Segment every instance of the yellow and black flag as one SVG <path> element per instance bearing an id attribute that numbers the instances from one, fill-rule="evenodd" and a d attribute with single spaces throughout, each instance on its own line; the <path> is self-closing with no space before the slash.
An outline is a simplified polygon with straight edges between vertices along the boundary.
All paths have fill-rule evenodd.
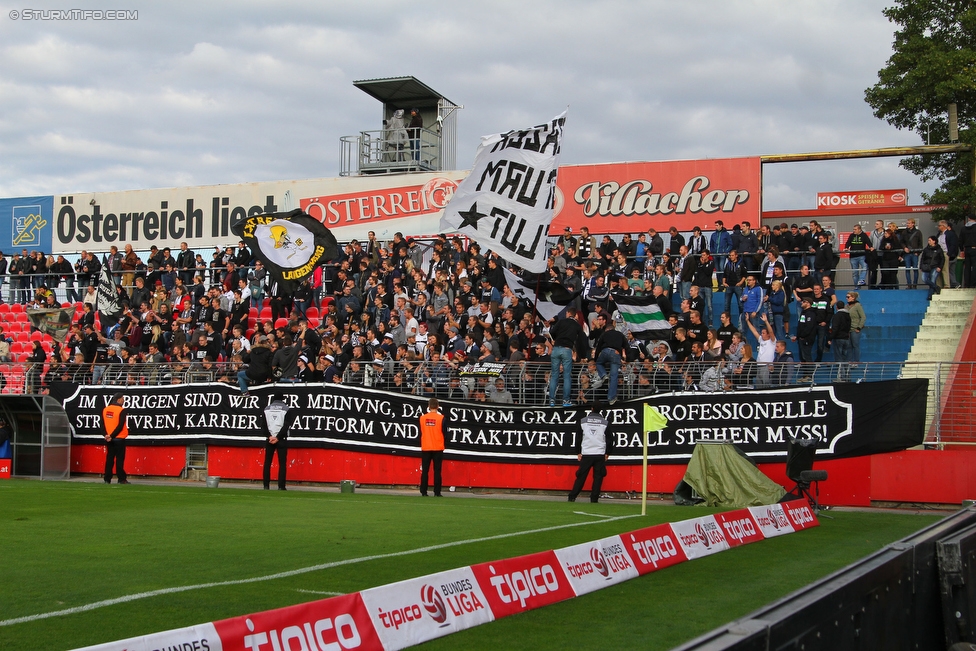
<path id="1" fill-rule="evenodd" d="M 311 275 L 315 267 L 334 260 L 339 252 L 337 240 L 321 222 L 298 208 L 289 212 L 249 216 L 231 225 L 231 230 L 243 240 L 257 259 L 261 260 L 270 275 L 281 284 L 282 289 L 287 292 L 293 292 L 304 279 Z"/>

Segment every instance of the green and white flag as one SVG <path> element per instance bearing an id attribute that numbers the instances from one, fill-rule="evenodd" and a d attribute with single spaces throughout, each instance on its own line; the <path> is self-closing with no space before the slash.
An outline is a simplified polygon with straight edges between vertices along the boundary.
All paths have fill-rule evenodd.
<path id="1" fill-rule="evenodd" d="M 626 329 L 630 330 L 636 338 L 645 339 L 669 339 L 671 335 L 671 329 L 670 325 L 653 296 L 640 297 L 636 296 L 615 296 L 613 298 Z"/>

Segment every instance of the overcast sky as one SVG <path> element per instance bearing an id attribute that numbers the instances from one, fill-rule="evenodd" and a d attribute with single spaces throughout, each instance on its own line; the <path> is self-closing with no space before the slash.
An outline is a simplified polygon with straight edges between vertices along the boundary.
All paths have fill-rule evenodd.
<path id="1" fill-rule="evenodd" d="M 891 53 L 893 26 L 882 16 L 883 0 L 617 1 L 540 0 L 461 2 L 310 1 L 306 2 L 123 2 L 119 4 L 5 3 L 0 16 L 0 197 L 338 176 L 338 138 L 380 126 L 380 103 L 351 85 L 354 80 L 413 75 L 463 108 L 459 115 L 458 168 L 469 169 L 481 135 L 540 123 L 570 106 L 562 159 L 563 164 L 724 157 L 921 144 L 916 135 L 898 131 L 874 117 L 862 97 Z M 919 203 L 925 186 L 891 159 L 764 165 L 764 208 L 814 209 L 817 191 L 908 188 L 910 203 Z M 11 9 L 138 9 L 137 21 L 48 21 L 11 19 Z"/>

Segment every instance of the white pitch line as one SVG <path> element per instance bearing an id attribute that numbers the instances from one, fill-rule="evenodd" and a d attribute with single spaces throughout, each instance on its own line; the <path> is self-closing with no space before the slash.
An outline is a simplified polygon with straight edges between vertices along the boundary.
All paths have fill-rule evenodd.
<path id="1" fill-rule="evenodd" d="M 579 511 L 572 512 L 575 514 L 592 517 L 606 519 L 608 520 L 612 519 L 616 519 L 612 516 L 600 514 L 590 513 Z"/>
<path id="2" fill-rule="evenodd" d="M 325 591 L 321 591 L 302 589 L 296 589 L 297 592 L 301 593 L 322 595 L 331 596 L 341 596 L 347 593 L 339 592 Z"/>
<path id="3" fill-rule="evenodd" d="M 638 514 L 613 517 L 603 520 L 580 522 L 509 533 L 432 545 L 403 551 L 372 555 L 337 561 L 257 577 L 166 588 L 119 597 L 61 610 L 14 618 L 0 621 L 0 627 L 36 621 L 49 618 L 85 612 L 108 606 L 159 596 L 209 588 L 248 584 L 290 577 L 321 570 L 375 560 L 392 558 L 470 544 L 582 526 L 604 523 L 641 516 Z"/>

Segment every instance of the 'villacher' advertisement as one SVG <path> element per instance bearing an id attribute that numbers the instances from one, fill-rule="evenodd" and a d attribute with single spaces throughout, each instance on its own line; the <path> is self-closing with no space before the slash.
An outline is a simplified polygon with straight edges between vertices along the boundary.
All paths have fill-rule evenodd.
<path id="1" fill-rule="evenodd" d="M 643 443 L 642 414 L 645 403 L 657 408 L 669 421 L 665 429 L 648 434 L 650 463 L 682 463 L 689 460 L 697 443 L 731 442 L 757 461 L 784 461 L 789 437 L 819 439 L 818 454 L 824 457 L 846 457 L 902 450 L 922 443 L 924 435 L 927 379 L 912 379 L 860 384 L 845 384 L 722 393 L 668 393 L 617 403 L 605 410 L 613 442 L 611 463 L 640 463 Z M 250 446 L 263 445 L 260 425 L 263 408 L 277 398 L 300 412 L 289 438 L 292 447 L 313 447 L 420 456 L 418 418 L 427 408 L 423 397 L 339 385 L 278 384 L 255 387 L 247 397 L 229 385 L 217 383 L 162 386 L 105 387 L 63 383 L 52 386 L 52 396 L 61 401 L 71 425 L 74 444 L 102 444 L 101 413 L 113 393 L 122 390 L 128 412 L 129 444 L 141 445 L 179 445 L 195 443 Z M 461 460 L 512 463 L 575 463 L 581 433 L 578 421 L 587 411 L 585 404 L 574 408 L 531 407 L 442 400 L 448 428 L 446 457 Z"/>

